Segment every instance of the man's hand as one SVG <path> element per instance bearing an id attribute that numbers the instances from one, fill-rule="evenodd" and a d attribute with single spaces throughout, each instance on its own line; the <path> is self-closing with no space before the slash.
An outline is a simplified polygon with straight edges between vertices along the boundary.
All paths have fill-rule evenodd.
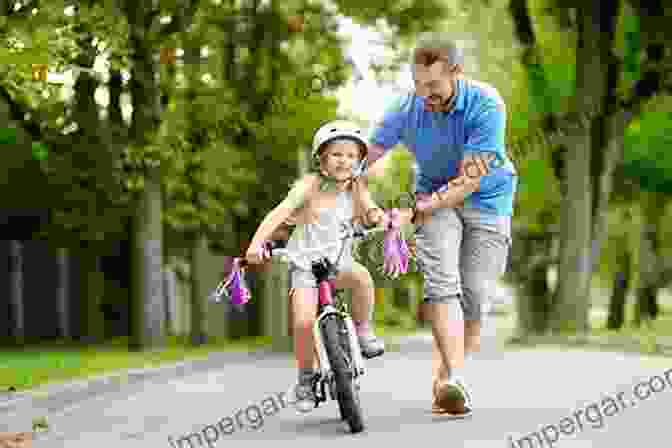
<path id="1" fill-rule="evenodd" d="M 458 177 L 465 176 L 465 175 L 471 178 L 479 178 L 489 173 L 489 168 L 488 163 L 496 157 L 493 153 L 474 153 L 466 156 L 463 159 L 460 163 L 458 169 Z"/>
<path id="2" fill-rule="evenodd" d="M 449 181 L 445 190 L 435 193 L 440 201 L 447 200 L 449 195 L 458 188 L 465 193 L 465 196 L 471 194 L 479 189 L 480 185 L 481 176 L 474 177 L 464 174 Z M 463 203 L 462 199 L 461 203 Z"/>

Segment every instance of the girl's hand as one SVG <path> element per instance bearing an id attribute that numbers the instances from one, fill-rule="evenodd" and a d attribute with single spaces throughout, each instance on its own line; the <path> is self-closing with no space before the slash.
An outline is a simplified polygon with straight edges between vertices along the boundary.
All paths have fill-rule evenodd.
<path id="1" fill-rule="evenodd" d="M 382 224 L 386 224 L 386 214 L 381 208 L 375 207 L 368 210 L 366 216 L 367 224 L 373 226 L 378 226 Z"/>
<path id="2" fill-rule="evenodd" d="M 253 264 L 262 264 L 268 259 L 265 256 L 265 251 L 262 245 L 250 245 L 246 253 L 246 259 L 248 263 Z"/>

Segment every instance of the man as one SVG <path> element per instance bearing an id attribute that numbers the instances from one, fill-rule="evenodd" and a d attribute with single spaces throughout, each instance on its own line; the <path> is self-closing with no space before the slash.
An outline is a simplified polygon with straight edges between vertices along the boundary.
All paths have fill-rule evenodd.
<path id="1" fill-rule="evenodd" d="M 504 272 L 510 244 L 510 226 L 517 183 L 517 171 L 505 151 L 506 110 L 504 102 L 494 87 L 463 77 L 463 57 L 458 47 L 447 37 L 438 33 L 421 34 L 413 55 L 412 66 L 415 91 L 398 96 L 386 108 L 383 117 L 374 127 L 371 137 L 369 178 L 383 176 L 384 164 L 374 161 L 399 142 L 404 143 L 415 155 L 418 169 L 416 180 L 416 250 L 419 266 L 424 278 L 424 314 L 431 320 L 434 339 L 433 392 L 433 412 L 463 418 L 471 414 L 472 402 L 462 377 L 464 358 L 479 349 L 481 324 L 481 308 L 495 293 L 496 281 Z M 472 184 L 473 188 L 452 189 L 456 184 Z M 459 190 L 461 196 L 456 201 L 454 192 Z"/>

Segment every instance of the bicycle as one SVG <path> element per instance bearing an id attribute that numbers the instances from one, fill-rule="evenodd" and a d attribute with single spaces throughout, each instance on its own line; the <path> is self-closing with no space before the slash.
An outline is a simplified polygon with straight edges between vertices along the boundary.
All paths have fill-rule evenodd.
<path id="1" fill-rule="evenodd" d="M 372 233 L 384 231 L 383 227 L 367 229 L 357 223 L 345 227 L 345 233 L 335 241 L 317 248 L 306 249 L 300 252 L 318 252 L 335 245 L 341 244 L 338 257 L 333 264 L 328 258 L 324 257 L 313 263 L 311 267 L 318 283 L 318 309 L 313 331 L 319 365 L 318 371 L 313 383 L 313 391 L 315 395 L 315 408 L 328 400 L 327 391 L 330 399 L 338 402 L 341 419 L 347 422 L 352 434 L 362 432 L 365 426 L 359 395 L 359 380 L 365 373 L 364 358 L 356 335 L 354 323 L 339 292 L 335 287 L 334 280 L 338 271 L 338 267 L 347 239 L 363 239 Z M 269 256 L 291 257 L 289 253 L 284 247 L 285 241 L 269 241 L 266 246 Z M 228 293 L 228 284 L 225 279 L 218 286 L 214 295 L 220 298 Z M 239 261 L 239 268 L 244 269 L 248 264 L 244 259 Z"/>

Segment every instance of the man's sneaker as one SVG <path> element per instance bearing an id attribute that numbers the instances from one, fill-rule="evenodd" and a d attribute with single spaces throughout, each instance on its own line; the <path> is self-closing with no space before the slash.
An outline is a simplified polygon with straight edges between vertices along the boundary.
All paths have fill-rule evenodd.
<path id="1" fill-rule="evenodd" d="M 455 378 L 441 384 L 437 380 L 434 384 L 433 393 L 432 413 L 443 415 L 453 418 L 465 418 L 471 416 L 472 412 L 472 404 L 471 397 L 463 381 Z"/>
<path id="2" fill-rule="evenodd" d="M 358 335 L 358 341 L 361 349 L 362 355 L 365 359 L 370 359 L 382 355 L 384 352 L 384 343 L 382 339 L 378 339 L 374 334 L 371 333 L 366 335 Z"/>
<path id="3" fill-rule="evenodd" d="M 287 395 L 287 399 L 288 403 L 294 406 L 296 410 L 302 413 L 307 413 L 313 410 L 316 406 L 316 396 L 314 392 L 312 384 L 296 383 L 290 390 Z"/>

